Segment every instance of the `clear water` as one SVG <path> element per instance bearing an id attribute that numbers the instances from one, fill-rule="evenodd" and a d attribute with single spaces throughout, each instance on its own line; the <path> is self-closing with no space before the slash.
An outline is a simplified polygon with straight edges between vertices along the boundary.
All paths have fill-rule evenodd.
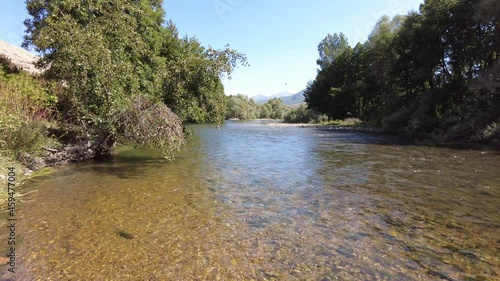
<path id="1" fill-rule="evenodd" d="M 191 126 L 194 136 L 173 163 L 165 163 L 158 152 L 124 148 L 110 161 L 65 166 L 50 175 L 35 178 L 26 183 L 23 192 L 38 190 L 24 197 L 18 225 L 20 245 L 17 253 L 19 261 L 14 280 L 369 280 L 500 280 L 500 155 L 498 151 L 453 149 L 405 145 L 401 140 L 386 136 L 308 128 L 272 127 L 255 122 L 227 122 L 220 130 L 210 125 Z"/>

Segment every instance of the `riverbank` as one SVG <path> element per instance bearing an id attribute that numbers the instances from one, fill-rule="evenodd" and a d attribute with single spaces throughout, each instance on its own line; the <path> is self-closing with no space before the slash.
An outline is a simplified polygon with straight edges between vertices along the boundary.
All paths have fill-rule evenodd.
<path id="1" fill-rule="evenodd" d="M 376 134 L 334 132 L 321 129 L 267 127 L 258 121 L 224 123 L 219 131 L 213 124 L 189 125 L 195 139 L 178 156 L 178 161 L 166 164 L 159 152 L 117 148 L 113 161 L 66 166 L 50 176 L 38 177 L 26 183 L 24 191 L 40 191 L 25 196 L 19 212 L 19 244 L 15 244 L 19 263 L 16 267 L 16 280 L 67 280 L 71 279 L 94 280 L 104 277 L 111 279 L 204 280 L 226 279 L 231 280 L 273 279 L 288 280 L 311 279 L 372 280 L 379 278 L 399 280 L 422 280 L 443 276 L 450 280 L 463 280 L 467 277 L 493 281 L 498 272 L 495 245 L 500 229 L 493 227 L 499 222 L 495 212 L 499 203 L 498 153 L 430 148 L 400 144 L 399 139 Z M 6 226 L 0 240 L 7 241 Z M 96 253 L 103 253 L 102 259 L 95 259 Z"/>
<path id="2" fill-rule="evenodd" d="M 2 168 L 2 172 L 0 174 L 0 184 L 2 188 L 0 191 L 0 205 L 4 206 L 8 200 L 8 196 L 6 187 L 8 184 L 8 176 L 9 168 L 14 168 L 15 174 L 15 181 L 16 187 L 20 187 L 28 179 L 38 174 L 45 168 L 60 166 L 69 163 L 74 163 L 83 162 L 95 158 L 95 152 L 88 147 L 82 144 L 72 144 L 70 145 L 66 145 L 60 148 L 54 148 L 44 147 L 42 153 L 37 155 L 24 152 L 19 153 L 16 158 L 10 155 L 0 155 L 0 164 Z M 22 193 L 16 188 L 16 196 L 22 196 Z"/>
<path id="3" fill-rule="evenodd" d="M 265 125 L 272 127 L 295 127 L 302 128 L 325 129 L 336 131 L 345 131 L 386 134 L 401 137 L 416 145 L 445 147 L 463 149 L 477 149 L 500 150 L 500 139 L 493 139 L 489 141 L 482 141 L 477 137 L 473 136 L 467 139 L 457 139 L 447 140 L 446 138 L 433 135 L 428 135 L 422 134 L 417 136 L 408 134 L 403 130 L 395 131 L 385 130 L 380 127 L 376 127 L 361 123 L 355 124 L 322 123 L 318 124 L 312 123 L 286 123 L 277 122 L 273 123 L 268 123 Z"/>
<path id="4" fill-rule="evenodd" d="M 323 128 L 335 130 L 347 130 L 363 132 L 375 132 L 382 133 L 387 132 L 380 128 L 364 126 L 348 125 L 325 124 L 303 123 L 268 123 L 267 126 L 276 127 L 288 127 L 311 128 Z"/>

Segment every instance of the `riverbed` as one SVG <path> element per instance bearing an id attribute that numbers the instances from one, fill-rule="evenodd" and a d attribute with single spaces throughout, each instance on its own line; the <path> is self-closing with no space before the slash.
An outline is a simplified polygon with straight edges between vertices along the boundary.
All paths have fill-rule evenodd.
<path id="1" fill-rule="evenodd" d="M 420 280 L 498 280 L 500 272 L 500 152 L 493 150 L 413 146 L 408 140 L 379 134 L 311 128 L 265 126 L 266 121 L 228 121 L 219 128 L 213 125 L 191 125 L 192 136 L 173 162 L 166 162 L 159 151 L 121 147 L 113 158 L 96 162 L 67 165 L 50 174 L 34 178 L 24 184 L 23 192 L 35 191 L 25 196 L 18 211 L 18 240 L 16 274 L 3 276 L 21 280 Z"/>

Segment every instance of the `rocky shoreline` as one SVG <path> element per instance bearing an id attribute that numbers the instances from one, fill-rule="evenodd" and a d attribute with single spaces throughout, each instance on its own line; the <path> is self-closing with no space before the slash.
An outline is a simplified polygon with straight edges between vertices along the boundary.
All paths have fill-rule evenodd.
<path id="1" fill-rule="evenodd" d="M 268 123 L 265 125 L 272 127 L 289 127 L 306 128 L 321 129 L 356 132 L 367 133 L 374 133 L 391 135 L 401 137 L 408 140 L 409 143 L 418 145 L 457 148 L 461 149 L 500 150 L 500 139 L 494 139 L 489 142 L 483 142 L 467 140 L 455 140 L 440 142 L 437 140 L 433 140 L 432 137 L 424 135 L 418 136 L 410 136 L 403 131 L 388 131 L 381 128 L 361 126 L 347 126 L 328 124 L 293 123 L 279 123 Z"/>
<path id="2" fill-rule="evenodd" d="M 34 156 L 27 153 L 22 153 L 18 156 L 18 160 L 23 164 L 29 169 L 34 171 L 46 167 L 51 167 L 63 165 L 69 163 L 74 163 L 86 161 L 95 158 L 95 152 L 87 146 L 81 145 L 71 145 L 61 148 L 57 149 L 49 148 L 42 148 L 45 152 L 40 156 Z"/>
<path id="3" fill-rule="evenodd" d="M 61 148 L 43 148 L 44 152 L 39 155 L 35 155 L 23 152 L 18 155 L 16 159 L 5 157 L 0 157 L 0 159 L 5 169 L 8 167 L 14 167 L 16 171 L 16 185 L 19 186 L 27 179 L 32 178 L 33 173 L 44 168 L 60 166 L 70 163 L 78 163 L 90 160 L 95 159 L 96 155 L 95 151 L 89 148 L 88 146 L 80 144 L 76 144 L 74 145 L 67 145 Z M 0 175 L 0 183 L 4 187 L 7 183 L 7 178 L 2 172 Z M 5 198 L 1 197 L 0 202 Z"/>
<path id="4" fill-rule="evenodd" d="M 300 123 L 268 123 L 265 125 L 272 127 L 288 127 L 311 128 L 318 128 L 336 130 L 346 130 L 364 132 L 368 132 L 385 133 L 386 131 L 380 128 L 371 127 L 353 126 L 347 126 L 327 124 L 320 124 Z"/>

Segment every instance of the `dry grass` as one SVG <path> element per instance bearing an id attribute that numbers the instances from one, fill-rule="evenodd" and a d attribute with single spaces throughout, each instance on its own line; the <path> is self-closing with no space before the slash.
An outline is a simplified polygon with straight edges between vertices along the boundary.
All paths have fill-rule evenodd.
<path id="1" fill-rule="evenodd" d="M 319 124 L 324 125 L 343 126 L 349 127 L 352 126 L 360 126 L 365 123 L 359 119 L 355 118 L 346 118 L 348 119 L 338 120 L 333 120 L 325 122 L 322 122 Z"/>

